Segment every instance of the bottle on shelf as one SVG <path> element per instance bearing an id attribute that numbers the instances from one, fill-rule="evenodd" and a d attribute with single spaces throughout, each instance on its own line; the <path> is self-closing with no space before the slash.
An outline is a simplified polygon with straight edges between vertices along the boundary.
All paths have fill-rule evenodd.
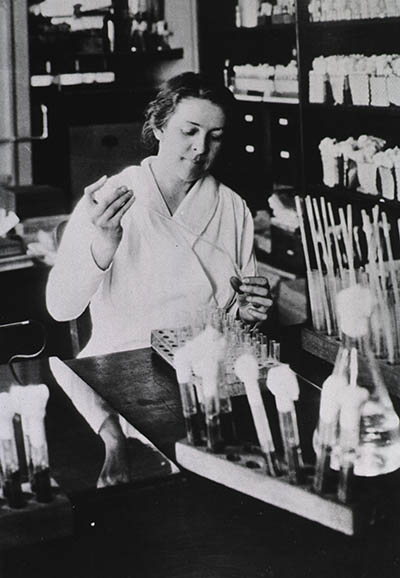
<path id="1" fill-rule="evenodd" d="M 234 90 L 234 82 L 235 76 L 234 69 L 230 60 L 231 59 L 226 59 L 224 64 L 223 75 L 224 85 L 232 91 Z"/>

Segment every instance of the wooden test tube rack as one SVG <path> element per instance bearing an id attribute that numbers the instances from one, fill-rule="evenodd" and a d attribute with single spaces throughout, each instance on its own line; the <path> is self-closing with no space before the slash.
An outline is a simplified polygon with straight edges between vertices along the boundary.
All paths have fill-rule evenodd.
<path id="1" fill-rule="evenodd" d="M 187 470 L 213 481 L 258 499 L 266 503 L 280 508 L 350 536 L 354 535 L 371 523 L 373 516 L 373 504 L 363 504 L 345 505 L 335 500 L 334 496 L 321 496 L 314 493 L 311 488 L 311 481 L 302 485 L 296 485 L 290 484 L 285 476 L 273 477 L 267 475 L 264 460 L 260 455 L 247 453 L 235 448 L 231 451 L 216 454 L 208 452 L 205 447 L 194 446 L 183 440 L 176 443 L 175 449 L 177 462 Z M 233 452 L 240 457 L 234 461 L 229 458 Z M 259 464 L 259 468 L 254 469 L 254 462 Z M 249 461 L 252 467 L 248 466 Z"/>
<path id="2" fill-rule="evenodd" d="M 5 550 L 12 547 L 31 544 L 73 535 L 74 525 L 72 505 L 68 498 L 53 479 L 51 479 L 52 495 L 52 501 L 45 503 L 39 503 L 31 492 L 30 484 L 26 482 L 22 484 L 22 489 L 26 502 L 25 506 L 17 509 L 10 508 L 4 500 L 0 491 L 0 550 Z"/>

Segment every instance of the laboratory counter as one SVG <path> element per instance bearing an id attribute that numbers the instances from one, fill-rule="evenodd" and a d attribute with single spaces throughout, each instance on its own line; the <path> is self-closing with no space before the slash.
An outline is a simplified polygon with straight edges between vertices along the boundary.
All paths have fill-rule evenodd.
<path id="1" fill-rule="evenodd" d="M 2 578 L 62 576 L 78 578 L 122 577 L 215 578 L 337 578 L 393 578 L 400 573 L 400 535 L 398 522 L 367 529 L 358 537 L 349 537 L 190 473 L 177 470 L 171 463 L 175 456 L 174 445 L 185 433 L 178 388 L 173 370 L 149 348 L 135 351 L 68 361 L 67 365 L 114 409 L 161 450 L 160 454 L 144 443 L 131 447 L 130 482 L 113 485 L 99 484 L 104 468 L 104 443 L 89 424 L 82 402 L 74 401 L 73 386 L 65 387 L 54 371 L 54 362 L 44 359 L 15 364 L 15 369 L 22 383 L 46 383 L 50 390 L 46 422 L 52 475 L 71 501 L 74 523 L 71 534 L 55 539 L 40 540 L 41 527 L 37 528 L 38 541 L 30 545 L 20 543 L 16 535 L 13 547 L 4 549 L 0 558 L 0 574 Z M 308 381 L 302 381 L 298 411 L 301 430 L 308 430 L 307 437 L 315 426 L 320 391 Z M 291 349 L 294 364 L 310 377 L 323 379 L 328 368 Z M 0 366 L 1 389 L 5 389 L 14 381 L 6 366 Z"/>

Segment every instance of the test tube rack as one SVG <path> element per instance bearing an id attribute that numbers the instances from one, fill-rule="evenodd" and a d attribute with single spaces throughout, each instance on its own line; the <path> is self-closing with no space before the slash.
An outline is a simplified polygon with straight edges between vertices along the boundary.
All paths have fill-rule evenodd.
<path id="1" fill-rule="evenodd" d="M 178 348 L 177 341 L 177 332 L 173 329 L 164 329 L 162 330 L 153 330 L 151 333 L 151 346 L 154 351 L 172 367 L 174 368 L 174 357 L 175 353 Z M 230 384 L 230 396 L 245 395 L 245 390 L 243 384 L 239 381 Z"/>
<path id="2" fill-rule="evenodd" d="M 182 467 L 191 472 L 274 506 L 295 514 L 350 536 L 357 534 L 363 528 L 372 523 L 374 516 L 374 505 L 370 502 L 359 504 L 346 505 L 339 502 L 331 495 L 320 496 L 311 490 L 311 478 L 302 485 L 291 484 L 285 476 L 273 477 L 266 474 L 265 462 L 262 456 L 256 453 L 249 453 L 240 448 L 228 448 L 222 453 L 211 453 L 205 447 L 193 446 L 184 439 L 175 444 L 176 457 L 177 461 Z"/>
<path id="3" fill-rule="evenodd" d="M 170 365 L 174 368 L 174 358 L 175 352 L 178 347 L 177 342 L 178 344 L 177 332 L 173 329 L 164 329 L 160 330 L 151 330 L 151 345 L 152 349 Z"/>
<path id="4" fill-rule="evenodd" d="M 70 501 L 66 495 L 60 488 L 55 480 L 51 478 L 52 498 L 50 502 L 42 503 L 37 501 L 31 491 L 29 482 L 23 482 L 21 486 L 25 502 L 25 506 L 17 509 L 8 506 L 0 488 L 0 549 L 4 550 L 12 547 L 31 544 L 44 541 L 73 535 L 74 525 L 72 506 Z"/>

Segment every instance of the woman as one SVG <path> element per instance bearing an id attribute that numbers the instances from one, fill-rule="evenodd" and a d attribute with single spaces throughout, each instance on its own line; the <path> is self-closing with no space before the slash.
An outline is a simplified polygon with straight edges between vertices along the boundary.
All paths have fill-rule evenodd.
<path id="1" fill-rule="evenodd" d="M 210 305 L 223 307 L 250 324 L 265 320 L 271 304 L 267 279 L 257 276 L 253 248 L 253 225 L 251 215 L 244 201 L 230 189 L 214 179 L 209 172 L 220 150 L 233 102 L 232 94 L 226 88 L 216 89 L 208 86 L 198 74 L 185 73 L 169 80 L 148 108 L 143 132 L 148 141 L 150 136 L 158 142 L 158 153 L 110 178 L 103 177 L 85 190 L 68 223 L 59 250 L 56 263 L 50 274 L 47 289 L 47 304 L 50 312 L 58 321 L 77 318 L 89 304 L 93 327 L 91 339 L 81 355 L 91 355 L 149 346 L 151 329 L 177 326 L 182 312 L 191 312 Z M 229 281 L 233 275 L 242 279 L 241 294 L 238 301 Z"/>

